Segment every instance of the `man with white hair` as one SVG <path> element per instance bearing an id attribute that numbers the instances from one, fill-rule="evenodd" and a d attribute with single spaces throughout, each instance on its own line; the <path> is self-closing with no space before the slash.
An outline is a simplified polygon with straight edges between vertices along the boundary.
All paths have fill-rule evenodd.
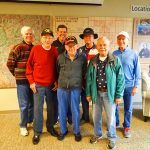
<path id="1" fill-rule="evenodd" d="M 123 99 L 124 101 L 124 120 L 123 124 L 124 130 L 124 136 L 125 138 L 129 138 L 131 135 L 130 128 L 132 116 L 132 96 L 134 96 L 137 92 L 137 87 L 139 83 L 141 77 L 140 76 L 140 65 L 138 56 L 136 52 L 130 48 L 128 46 L 129 39 L 129 35 L 127 32 L 123 31 L 121 31 L 117 36 L 117 38 L 118 50 L 114 51 L 113 54 L 119 57 L 123 67 L 125 79 L 125 87 Z M 119 115 L 118 110 L 118 106 L 117 104 L 116 111 L 116 127 L 118 127 L 120 123 L 119 122 Z"/>
<path id="2" fill-rule="evenodd" d="M 114 149 L 116 146 L 116 127 L 115 122 L 116 124 L 115 116 L 116 104 L 119 104 L 123 95 L 124 87 L 124 76 L 122 66 L 120 61 L 119 58 L 113 55 L 109 52 L 110 50 L 110 42 L 108 38 L 103 36 L 103 37 L 98 38 L 96 47 L 98 51 L 98 54 L 93 57 L 90 61 L 87 71 L 86 82 L 86 99 L 90 102 L 92 99 L 93 107 L 93 112 L 94 132 L 94 136 L 90 139 L 90 143 L 95 143 L 101 139 L 102 137 L 102 115 L 103 107 L 106 113 L 107 127 L 108 131 L 107 136 L 109 141 L 108 146 L 109 149 Z"/>
<path id="3" fill-rule="evenodd" d="M 14 46 L 13 47 L 9 54 L 9 56 L 7 62 L 7 66 L 9 70 L 15 78 L 16 79 L 17 91 L 18 100 L 20 111 L 20 133 L 22 136 L 26 136 L 28 135 L 27 126 L 28 123 L 32 123 L 33 121 L 33 93 L 31 89 L 30 90 L 30 86 L 26 77 L 26 64 L 31 50 L 33 46 L 32 43 L 34 39 L 34 32 L 31 27 L 27 26 L 23 26 L 21 29 L 21 33 L 23 40 L 22 42 Z"/>

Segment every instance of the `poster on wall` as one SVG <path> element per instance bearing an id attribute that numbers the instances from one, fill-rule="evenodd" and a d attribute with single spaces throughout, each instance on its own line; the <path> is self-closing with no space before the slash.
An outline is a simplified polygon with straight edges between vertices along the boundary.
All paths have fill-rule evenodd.
<path id="1" fill-rule="evenodd" d="M 89 27 L 89 19 L 88 17 L 84 17 L 70 16 L 54 16 L 53 19 L 53 25 L 54 33 L 57 33 L 56 32 L 58 25 L 63 24 L 67 26 L 68 30 L 68 35 L 72 35 L 76 37 L 78 41 L 79 45 L 80 46 L 84 44 L 82 40 L 82 39 L 79 38 L 79 34 L 81 34 L 86 27 Z M 57 35 L 55 34 L 55 38 Z"/>
<path id="2" fill-rule="evenodd" d="M 95 33 L 97 33 L 99 37 L 102 36 L 106 36 L 110 39 L 111 43 L 111 49 L 113 50 L 117 49 L 116 39 L 119 32 L 123 30 L 128 32 L 131 37 L 132 37 L 133 20 L 132 18 L 112 17 L 86 17 L 68 16 L 54 16 L 53 19 L 53 27 L 54 31 L 56 31 L 59 24 L 65 24 L 68 28 L 68 34 L 74 35 L 77 38 L 79 45 L 80 46 L 84 44 L 83 40 L 80 37 L 79 39 L 79 34 L 82 34 L 84 29 L 88 27 L 89 27 L 93 28 Z M 132 45 L 131 40 L 129 44 L 130 46 Z M 95 42 L 95 44 L 97 40 L 96 38 Z"/>
<path id="3" fill-rule="evenodd" d="M 150 19 L 139 19 L 139 22 L 137 26 L 138 34 L 139 35 L 145 35 L 146 37 L 146 35 L 150 36 Z"/>
<path id="4" fill-rule="evenodd" d="M 133 42 L 133 48 L 138 51 L 137 52 L 139 56 L 141 65 L 141 68 L 142 72 L 147 72 L 150 76 L 150 18 L 134 18 L 134 25 Z"/>
<path id="5" fill-rule="evenodd" d="M 21 27 L 26 26 L 31 26 L 33 29 L 35 33 L 35 40 L 33 44 L 36 44 L 40 42 L 40 35 L 41 31 L 45 28 L 50 27 L 50 18 L 49 16 L 25 15 L 2 15 L 1 13 L 0 18 L 0 38 L 1 36 L 0 45 L 0 84 L 0 88 L 12 88 L 16 86 L 15 83 L 15 79 L 9 71 L 6 65 L 7 58 L 10 51 L 10 47 L 19 43 L 23 40 L 22 39 L 20 31 Z"/>

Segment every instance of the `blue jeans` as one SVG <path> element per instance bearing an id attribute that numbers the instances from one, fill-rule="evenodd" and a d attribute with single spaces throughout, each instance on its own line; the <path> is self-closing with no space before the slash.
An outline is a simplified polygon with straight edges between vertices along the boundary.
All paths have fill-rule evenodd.
<path id="1" fill-rule="evenodd" d="M 17 84 L 17 92 L 18 100 L 20 111 L 20 127 L 27 127 L 27 123 L 29 123 L 33 122 L 33 94 L 32 90 L 31 90 L 29 85 L 25 84 Z"/>
<path id="2" fill-rule="evenodd" d="M 82 110 L 83 110 L 82 118 L 80 118 L 86 121 L 90 120 L 89 119 L 89 103 L 86 99 L 86 92 L 83 88 L 81 94 Z"/>
<path id="3" fill-rule="evenodd" d="M 34 95 L 34 125 L 33 123 L 34 131 L 35 135 L 40 135 L 42 133 L 43 125 L 43 109 L 44 99 L 46 100 L 47 108 L 47 117 L 46 126 L 48 131 L 50 132 L 53 128 L 53 126 L 55 122 L 55 117 L 57 112 L 55 104 L 56 104 L 55 102 L 57 99 L 57 94 L 56 94 L 57 92 L 52 90 L 53 86 L 49 87 L 38 85 L 36 85 L 37 92 Z"/>
<path id="4" fill-rule="evenodd" d="M 72 114 L 73 130 L 74 134 L 79 134 L 80 132 L 80 110 L 79 106 L 80 102 L 80 98 L 81 90 L 79 89 L 68 89 L 70 90 L 60 89 L 60 87 L 57 91 L 58 103 L 59 116 L 60 122 L 60 126 L 61 134 L 62 134 L 66 133 L 67 129 L 67 121 L 66 123 L 68 108 L 70 107 L 68 107 L 70 104 Z"/>
<path id="5" fill-rule="evenodd" d="M 108 131 L 107 135 L 108 139 L 112 141 L 116 141 L 116 124 L 115 113 L 116 105 L 113 101 L 113 103 L 111 103 L 108 101 L 108 97 L 107 92 L 102 92 L 98 91 L 98 95 L 97 100 L 95 104 L 93 104 L 93 116 L 94 128 L 95 136 L 102 136 L 102 115 L 103 107 L 104 107 L 106 114 L 107 125 Z"/>
<path id="6" fill-rule="evenodd" d="M 132 116 L 132 108 L 133 110 L 132 105 L 133 105 L 132 96 L 132 87 L 126 87 L 124 91 L 124 97 L 123 95 L 124 105 L 124 118 L 123 127 L 126 128 L 130 128 Z M 118 114 L 117 116 L 116 114 L 116 122 L 118 119 L 119 121 L 119 116 L 118 108 L 119 110 L 118 105 L 116 109 L 116 113 L 117 115 Z"/>

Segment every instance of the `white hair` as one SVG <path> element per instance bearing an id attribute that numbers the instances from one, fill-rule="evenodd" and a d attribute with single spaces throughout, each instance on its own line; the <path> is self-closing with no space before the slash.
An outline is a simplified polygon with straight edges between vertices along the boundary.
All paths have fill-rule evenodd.
<path id="1" fill-rule="evenodd" d="M 31 29 L 33 34 L 34 34 L 34 30 L 29 26 L 23 26 L 21 29 L 21 34 L 24 35 L 26 33 L 24 32 Z"/>
<path id="2" fill-rule="evenodd" d="M 104 40 L 108 42 L 108 46 L 110 44 L 110 40 L 105 36 L 101 36 L 97 41 L 97 43 L 102 40 Z"/>

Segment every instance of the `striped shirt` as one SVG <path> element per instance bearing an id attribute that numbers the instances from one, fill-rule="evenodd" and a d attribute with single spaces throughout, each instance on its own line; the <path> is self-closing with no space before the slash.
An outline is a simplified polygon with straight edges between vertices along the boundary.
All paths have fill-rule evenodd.
<path id="1" fill-rule="evenodd" d="M 16 79 L 16 83 L 19 84 L 28 84 L 28 81 L 26 77 L 26 64 L 31 50 L 33 46 L 32 44 L 30 45 L 26 44 L 24 41 L 20 43 L 15 46 L 14 47 L 9 54 L 7 62 L 7 66 L 9 70 Z"/>

